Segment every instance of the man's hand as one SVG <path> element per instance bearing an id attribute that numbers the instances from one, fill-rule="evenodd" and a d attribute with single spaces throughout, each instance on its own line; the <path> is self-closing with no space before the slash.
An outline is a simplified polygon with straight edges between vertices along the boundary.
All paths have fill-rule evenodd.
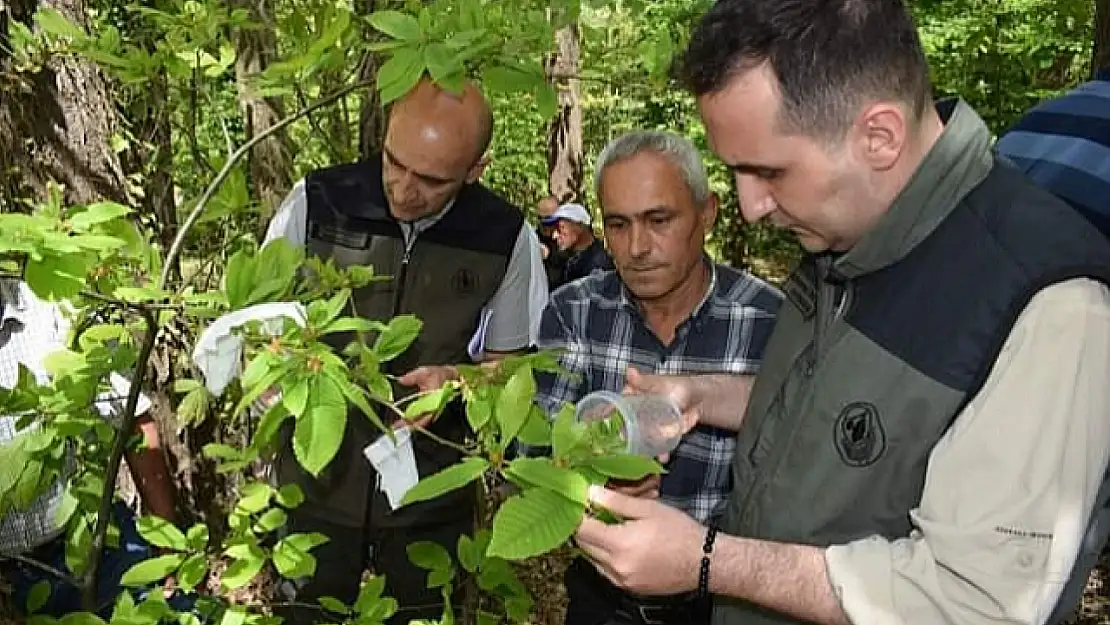
<path id="1" fill-rule="evenodd" d="M 639 595 L 672 595 L 696 589 L 705 532 L 705 528 L 681 511 L 657 501 L 632 497 L 598 487 L 590 487 L 590 498 L 593 503 L 608 510 L 625 521 L 610 526 L 587 515 L 576 532 L 576 541 L 600 572 L 617 586 Z"/>
<path id="2" fill-rule="evenodd" d="M 697 395 L 697 390 L 690 377 L 682 376 L 648 374 L 642 373 L 633 367 L 629 367 L 626 372 L 626 383 L 622 393 L 627 394 L 659 395 L 669 397 L 679 408 L 682 412 L 683 426 L 683 433 L 687 432 L 698 424 L 700 417 L 700 399 Z"/>
<path id="3" fill-rule="evenodd" d="M 422 366 L 412 370 L 398 378 L 398 382 L 402 385 L 416 388 L 420 392 L 432 391 L 440 388 L 449 381 L 457 380 L 459 376 L 457 369 L 449 365 L 436 365 L 434 366 Z M 417 428 L 426 428 L 434 419 L 436 414 L 426 413 L 410 422 L 400 418 L 392 424 L 395 429 L 410 424 Z"/>
<path id="4" fill-rule="evenodd" d="M 646 374 L 629 367 L 626 373 L 626 383 L 623 393 L 664 395 L 670 397 L 681 410 L 685 428 L 684 433 L 698 425 L 705 425 L 738 432 L 742 422 L 754 382 L 755 376 L 744 374 L 684 375 L 662 375 Z"/>
<path id="5" fill-rule="evenodd" d="M 607 488 L 631 497 L 650 499 L 658 499 L 661 480 L 660 475 L 650 475 L 638 481 L 609 480 L 607 484 Z"/>

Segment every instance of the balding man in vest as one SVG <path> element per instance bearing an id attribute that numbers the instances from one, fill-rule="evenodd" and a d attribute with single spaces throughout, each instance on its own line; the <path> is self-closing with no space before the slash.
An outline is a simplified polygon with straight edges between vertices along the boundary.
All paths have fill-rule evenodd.
<path id="1" fill-rule="evenodd" d="M 399 378 L 395 394 L 435 389 L 457 375 L 452 365 L 469 360 L 487 360 L 526 350 L 532 341 L 528 310 L 542 310 L 543 302 L 530 302 L 538 293 L 546 300 L 546 277 L 533 268 L 541 265 L 538 242 L 520 210 L 479 183 L 492 133 L 492 117 L 487 101 L 472 83 L 456 95 L 425 79 L 393 105 L 382 152 L 369 159 L 312 172 L 294 188 L 269 226 L 266 240 L 281 237 L 341 266 L 372 265 L 377 274 L 393 277 L 354 291 L 353 300 L 359 315 L 384 321 L 401 314 L 414 314 L 425 322 L 420 336 L 406 352 L 382 366 L 384 371 Z M 463 488 L 438 499 L 396 509 L 376 486 L 379 477 L 362 453 L 380 434 L 360 415 L 351 415 L 340 452 L 316 479 L 300 469 L 287 443 L 278 456 L 278 482 L 300 484 L 307 500 L 290 515 L 290 531 L 325 533 L 331 541 L 313 551 L 319 561 L 314 578 L 285 585 L 297 602 L 314 603 L 319 596 L 332 596 L 353 604 L 364 568 L 386 575 L 387 591 L 401 607 L 394 620 L 405 623 L 418 618 L 438 618 L 443 608 L 440 590 L 426 588 L 426 573 L 409 562 L 405 546 L 416 541 L 434 541 L 453 551 L 459 536 L 473 531 L 476 490 Z M 413 432 L 413 447 L 421 478 L 459 461 L 459 452 Z M 453 403 L 427 429 L 456 443 L 469 434 L 461 406 Z M 294 624 L 311 622 L 327 615 L 305 610 L 287 616 Z M 339 337 L 335 347 L 342 348 L 352 337 Z"/>

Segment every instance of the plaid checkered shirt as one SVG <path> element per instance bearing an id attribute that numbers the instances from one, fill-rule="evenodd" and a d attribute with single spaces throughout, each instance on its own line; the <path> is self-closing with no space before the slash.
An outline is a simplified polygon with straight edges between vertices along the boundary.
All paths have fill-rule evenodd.
<path id="1" fill-rule="evenodd" d="M 756 374 L 782 298 L 780 291 L 762 280 L 708 260 L 711 281 L 705 296 L 687 320 L 678 325 L 671 345 L 664 345 L 648 327 L 638 307 L 615 272 L 605 272 L 565 285 L 553 294 L 542 318 L 538 347 L 564 350 L 559 363 L 576 377 L 537 373 L 537 402 L 551 415 L 565 402 L 573 403 L 592 391 L 603 390 L 621 392 L 629 365 L 648 373 L 671 374 Z M 672 454 L 660 487 L 660 500 L 684 511 L 703 523 L 719 515 L 731 488 L 731 463 L 735 447 L 735 433 L 700 425 L 686 435 Z"/>
<path id="2" fill-rule="evenodd" d="M 38 299 L 26 284 L 20 281 L 0 279 L 0 387 L 13 388 L 18 380 L 19 364 L 26 366 L 40 385 L 49 384 L 49 377 L 43 363 L 48 354 L 65 349 L 69 323 L 58 307 Z M 64 480 L 60 480 L 38 496 L 25 510 L 11 510 L 0 518 L 0 555 L 21 554 L 46 543 L 62 534 L 64 528 L 57 523 L 58 512 L 62 504 Z M 110 381 L 111 391 L 102 394 L 95 408 L 107 419 L 122 413 L 122 398 L 126 397 L 130 387 L 124 377 L 113 374 Z M 0 415 L 0 445 L 4 445 L 28 430 L 16 431 L 18 416 Z M 136 410 L 139 415 L 150 408 L 150 400 L 141 394 Z M 13 467 L 0 467 L 10 471 Z"/>

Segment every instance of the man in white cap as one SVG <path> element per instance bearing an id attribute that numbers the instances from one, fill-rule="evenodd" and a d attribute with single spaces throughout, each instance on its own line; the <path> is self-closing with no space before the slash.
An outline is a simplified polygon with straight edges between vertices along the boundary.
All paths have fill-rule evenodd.
<path id="1" fill-rule="evenodd" d="M 612 261 L 600 240 L 595 237 L 590 213 L 583 205 L 576 203 L 564 203 L 551 215 L 541 219 L 541 225 L 554 228 L 553 237 L 560 250 L 570 254 L 564 270 L 561 283 L 550 285 L 552 290 L 561 285 L 587 276 L 597 271 L 609 271 L 614 269 Z"/>

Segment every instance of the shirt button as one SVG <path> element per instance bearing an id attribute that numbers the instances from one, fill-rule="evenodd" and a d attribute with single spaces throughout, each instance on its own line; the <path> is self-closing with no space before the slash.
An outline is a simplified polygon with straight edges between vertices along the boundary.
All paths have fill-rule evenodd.
<path id="1" fill-rule="evenodd" d="M 1020 567 L 1025 568 L 1030 568 L 1033 563 L 1033 555 L 1026 551 L 1024 551 L 1018 554 L 1017 561 Z"/>

